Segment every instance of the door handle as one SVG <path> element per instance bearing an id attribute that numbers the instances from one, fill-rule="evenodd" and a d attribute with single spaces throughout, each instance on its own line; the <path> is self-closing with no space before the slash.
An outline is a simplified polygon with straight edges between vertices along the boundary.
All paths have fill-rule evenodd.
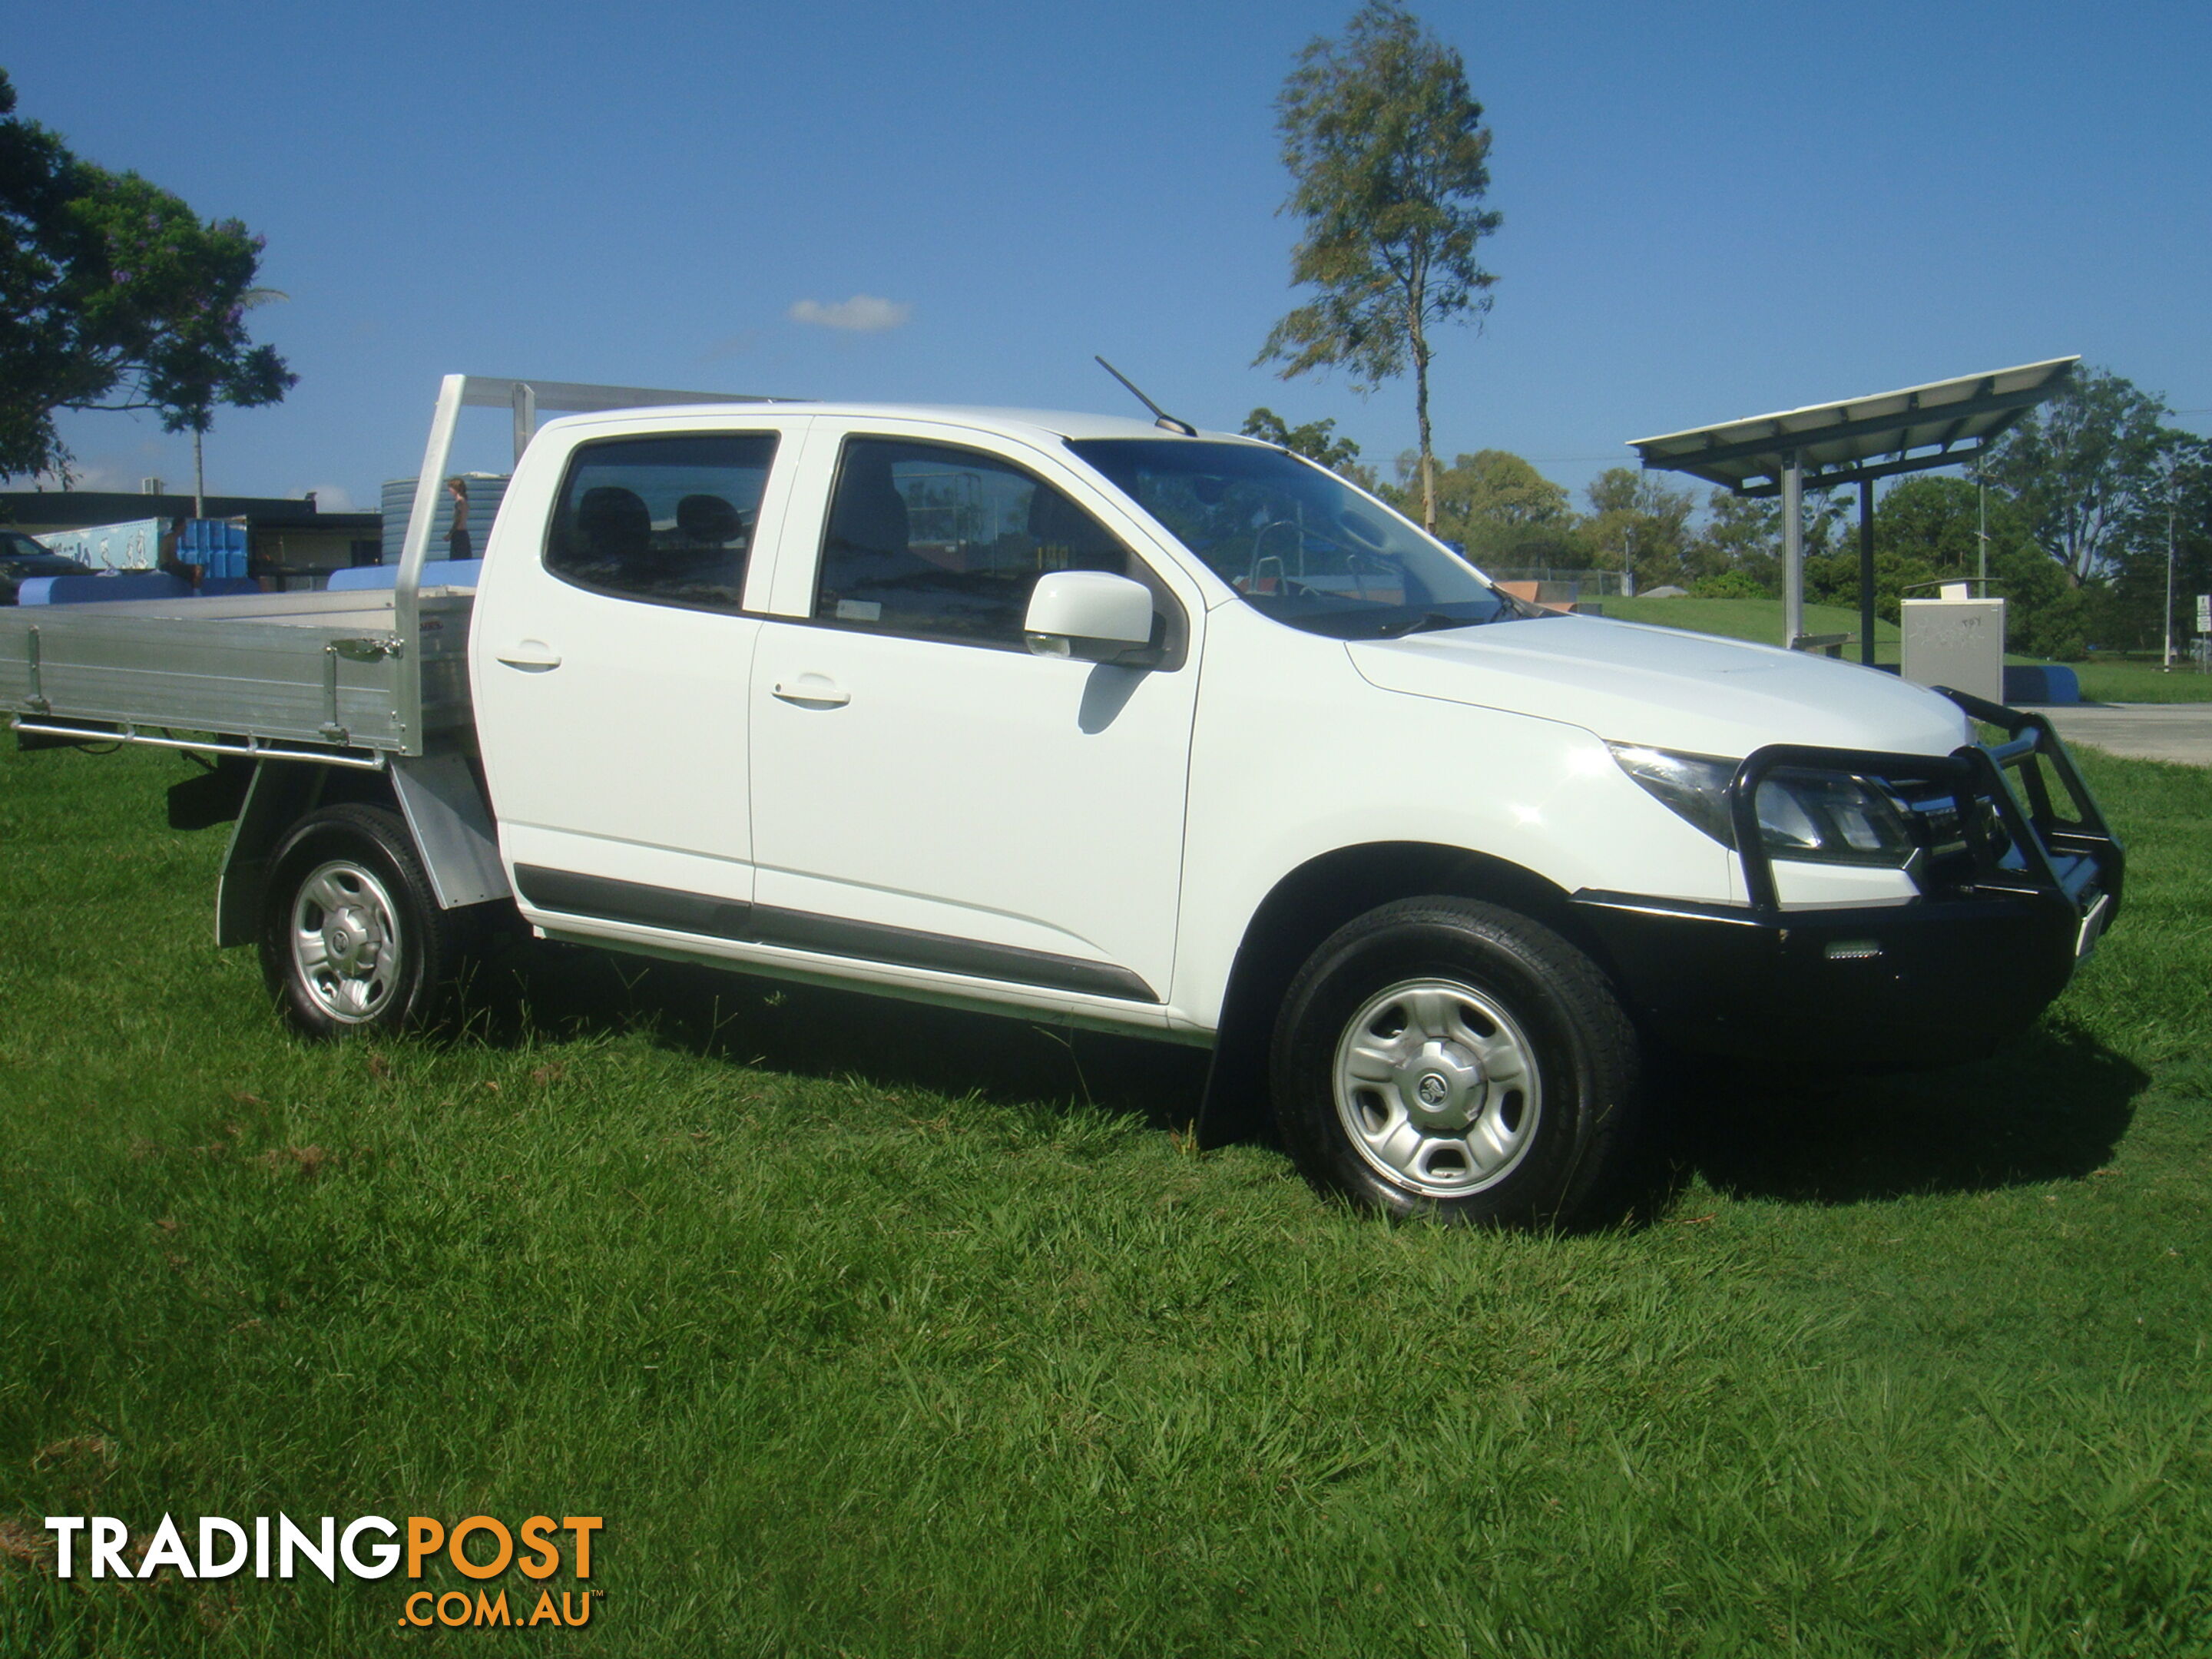
<path id="1" fill-rule="evenodd" d="M 504 665 L 524 672 L 542 672 L 558 667 L 562 660 L 561 655 L 541 641 L 527 638 L 497 653 L 496 659 Z"/>
<path id="2" fill-rule="evenodd" d="M 800 676 L 793 683 L 777 682 L 772 688 L 772 695 L 780 700 L 804 708 L 830 708 L 843 707 L 851 702 L 850 694 L 822 675 L 810 672 Z"/>

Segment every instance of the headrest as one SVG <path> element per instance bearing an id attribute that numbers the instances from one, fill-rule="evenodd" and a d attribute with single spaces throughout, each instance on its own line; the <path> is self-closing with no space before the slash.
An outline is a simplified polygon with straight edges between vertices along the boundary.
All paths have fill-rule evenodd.
<path id="1" fill-rule="evenodd" d="M 695 494 L 684 496 L 677 504 L 676 523 L 686 543 L 719 547 L 743 535 L 743 521 L 733 505 L 716 495 Z"/>
<path id="2" fill-rule="evenodd" d="M 591 554 L 619 556 L 646 550 L 650 545 L 652 531 L 651 515 L 641 497 L 626 487 L 600 486 L 586 490 L 577 509 L 575 523 Z"/>
<path id="3" fill-rule="evenodd" d="M 852 455 L 839 486 L 830 527 L 831 539 L 855 548 L 890 554 L 906 554 L 908 550 L 909 525 L 907 506 L 893 483 L 889 461 L 869 456 L 863 451 Z"/>

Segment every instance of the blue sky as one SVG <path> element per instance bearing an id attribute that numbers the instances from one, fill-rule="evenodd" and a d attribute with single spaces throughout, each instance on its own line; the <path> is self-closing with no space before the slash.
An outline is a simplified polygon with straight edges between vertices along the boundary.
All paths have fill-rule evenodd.
<path id="1" fill-rule="evenodd" d="M 1342 378 L 1280 381 L 1250 359 L 1292 296 L 1272 100 L 1301 44 L 1342 26 L 1352 0 L 1059 7 L 1007 4 L 278 4 L 76 3 L 14 10 L 0 52 L 28 114 L 104 165 L 139 170 L 210 216 L 238 216 L 269 239 L 262 279 L 290 295 L 255 317 L 301 377 L 280 409 L 223 414 L 208 443 L 210 489 L 374 501 L 380 480 L 414 471 L 437 375 L 452 370 L 792 394 L 1122 410 L 1127 398 L 1090 360 L 1103 351 L 1176 414 L 1230 429 L 1257 403 L 1297 422 L 1328 416 L 1384 462 L 1413 440 L 1410 386 L 1358 398 Z M 1416 12 L 1462 53 L 1494 131 L 1495 308 L 1484 329 L 1448 334 L 1435 368 L 1439 449 L 1512 448 L 1576 487 L 1646 434 L 2077 351 L 2189 410 L 2212 408 L 2211 8 L 2196 3 L 1510 4 L 1431 0 Z M 65 428 L 89 484 L 190 480 L 189 450 L 144 417 L 85 416 Z M 485 415 L 466 460 L 502 465 L 499 422 Z"/>

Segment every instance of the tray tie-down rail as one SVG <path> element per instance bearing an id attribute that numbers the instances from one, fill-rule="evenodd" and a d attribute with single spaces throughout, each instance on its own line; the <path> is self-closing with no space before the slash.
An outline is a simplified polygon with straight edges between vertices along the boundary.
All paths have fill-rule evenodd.
<path id="1" fill-rule="evenodd" d="M 1903 812 L 1918 848 L 1906 868 L 1924 896 L 1961 898 L 2002 895 L 2064 906 L 2080 927 L 2080 948 L 2085 951 L 2118 913 L 2124 879 L 2124 851 L 2047 716 L 1993 703 L 1948 687 L 1934 687 L 1971 718 L 2005 732 L 2002 742 L 1966 744 L 1947 756 L 1930 757 L 1784 744 L 1763 746 L 1743 759 L 1729 786 L 1729 815 L 1752 909 L 1765 918 L 1782 914 L 1771 854 L 1761 830 L 1756 803 L 1765 777 L 1783 768 L 1844 774 L 1883 787 Z M 2062 812 L 2051 787 L 2054 777 L 2067 802 Z"/>
<path id="2" fill-rule="evenodd" d="M 386 769 L 388 757 L 380 750 L 322 749 L 263 739 L 252 735 L 209 734 L 204 737 L 178 737 L 170 728 L 146 728 L 133 721 L 51 718 L 36 720 L 18 714 L 9 721 L 24 749 L 80 747 L 106 744 L 122 744 L 177 750 L 220 757 L 302 762 L 353 769 L 379 771 Z"/>

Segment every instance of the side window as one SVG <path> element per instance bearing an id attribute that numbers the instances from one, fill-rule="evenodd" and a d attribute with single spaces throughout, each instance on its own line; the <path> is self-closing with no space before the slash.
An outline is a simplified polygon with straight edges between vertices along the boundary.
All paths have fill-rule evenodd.
<path id="1" fill-rule="evenodd" d="M 1115 537 L 1061 492 L 1010 463 L 983 453 L 951 446 L 876 438 L 853 438 L 844 448 L 821 558 L 814 611 L 816 618 L 842 626 L 957 642 L 1024 649 L 1023 623 L 1035 579 L 1046 571 L 1084 568 L 1130 575 L 1158 589 L 1155 579 Z M 1163 595 L 1164 611 L 1177 611 Z"/>
<path id="2" fill-rule="evenodd" d="M 760 501 L 778 441 L 774 434 L 714 433 L 661 435 L 586 444 L 574 453 L 556 507 L 544 554 L 545 568 L 565 581 L 592 592 L 650 603 L 730 611 L 739 610 L 748 556 Z"/>

